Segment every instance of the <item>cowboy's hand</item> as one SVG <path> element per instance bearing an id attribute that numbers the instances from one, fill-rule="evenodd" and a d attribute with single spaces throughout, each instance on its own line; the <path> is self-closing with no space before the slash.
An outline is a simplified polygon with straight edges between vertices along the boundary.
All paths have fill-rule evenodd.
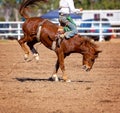
<path id="1" fill-rule="evenodd" d="M 64 28 L 60 26 L 58 29 L 58 33 L 63 34 L 64 32 Z"/>
<path id="2" fill-rule="evenodd" d="M 80 11 L 83 11 L 83 8 L 80 8 Z"/>

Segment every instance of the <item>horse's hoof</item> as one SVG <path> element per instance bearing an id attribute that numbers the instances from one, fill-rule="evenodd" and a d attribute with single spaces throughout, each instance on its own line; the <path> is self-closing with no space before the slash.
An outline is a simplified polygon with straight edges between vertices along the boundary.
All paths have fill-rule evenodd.
<path id="1" fill-rule="evenodd" d="M 38 63 L 39 60 L 39 54 L 34 54 L 34 57 Z"/>
<path id="2" fill-rule="evenodd" d="M 67 80 L 65 81 L 69 83 L 72 81 L 69 79 Z"/>
<path id="3" fill-rule="evenodd" d="M 53 78 L 54 81 L 57 82 L 59 81 L 58 77 Z"/>
<path id="4" fill-rule="evenodd" d="M 25 54 L 24 56 L 24 60 L 27 61 L 28 59 L 28 54 Z"/>
<path id="5" fill-rule="evenodd" d="M 27 61 L 28 59 L 29 58 L 25 58 L 24 56 L 24 60 Z"/>
<path id="6" fill-rule="evenodd" d="M 30 60 L 29 58 L 25 58 L 24 56 L 24 61 L 27 62 L 31 61 Z"/>
<path id="7" fill-rule="evenodd" d="M 53 81 L 58 82 L 59 80 L 59 78 L 50 77 L 49 80 L 49 81 Z"/>
<path id="8" fill-rule="evenodd" d="M 58 76 L 56 75 L 58 74 L 53 74 L 52 77 L 52 79 L 56 82 L 60 81 L 59 80 Z"/>

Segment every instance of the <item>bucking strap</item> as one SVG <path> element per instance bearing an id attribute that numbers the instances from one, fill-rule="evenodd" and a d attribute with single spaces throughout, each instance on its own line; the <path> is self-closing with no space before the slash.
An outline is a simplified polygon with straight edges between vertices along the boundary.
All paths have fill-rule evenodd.
<path id="1" fill-rule="evenodd" d="M 43 23 L 47 21 L 47 19 L 44 19 L 43 21 L 39 23 L 37 30 L 37 34 L 36 37 L 38 41 L 40 41 L 40 37 L 42 25 L 45 24 Z"/>

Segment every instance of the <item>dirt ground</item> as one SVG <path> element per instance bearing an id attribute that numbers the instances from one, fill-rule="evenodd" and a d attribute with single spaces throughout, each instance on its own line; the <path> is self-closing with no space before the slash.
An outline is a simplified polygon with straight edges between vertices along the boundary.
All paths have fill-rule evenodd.
<path id="1" fill-rule="evenodd" d="M 41 44 L 36 44 L 35 48 L 36 47 L 40 55 L 40 60 L 37 64 L 31 54 L 30 56 L 31 62 L 25 62 L 23 58 L 23 52 L 17 41 L 13 41 L 1 40 L 0 43 L 0 113 L 120 113 L 120 39 L 113 39 L 108 42 L 94 42 L 99 45 L 101 50 L 103 51 L 98 58 L 95 63 L 92 70 L 90 72 L 86 72 L 81 69 L 82 63 L 82 55 L 78 54 L 73 54 L 65 59 L 66 71 L 69 77 L 72 81 L 71 83 L 61 82 L 63 81 L 57 82 L 53 82 L 48 79 L 51 75 L 53 70 L 56 59 L 56 54 L 52 51 L 46 48 Z M 61 71 L 60 69 L 58 75 L 61 76 Z"/>

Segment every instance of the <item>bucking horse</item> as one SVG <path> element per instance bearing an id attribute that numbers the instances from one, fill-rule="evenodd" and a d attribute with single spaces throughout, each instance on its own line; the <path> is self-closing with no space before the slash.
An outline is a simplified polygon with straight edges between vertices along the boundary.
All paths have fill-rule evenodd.
<path id="1" fill-rule="evenodd" d="M 30 17 L 27 12 L 30 5 L 36 4 L 38 2 L 42 1 L 43 3 L 47 1 L 48 0 L 23 0 L 20 7 L 19 12 L 25 19 L 25 21 L 23 24 L 22 28 L 24 35 L 20 40 L 17 40 L 24 51 L 25 55 L 24 54 L 24 59 L 27 60 L 29 56 L 29 49 L 26 47 L 28 46 L 33 54 L 36 60 L 39 60 L 39 55 L 37 51 L 34 47 L 35 44 L 39 42 L 40 42 L 49 49 L 55 52 L 57 57 L 57 59 L 53 73 L 51 78 L 56 81 L 58 81 L 59 80 L 57 74 L 59 68 L 59 66 L 62 72 L 62 80 L 68 82 L 70 82 L 70 80 L 67 75 L 65 70 L 64 59 L 72 53 L 81 53 L 79 54 L 83 55 L 83 59 L 82 64 L 83 64 L 82 68 L 86 71 L 90 71 L 91 70 L 96 58 L 98 57 L 98 55 L 101 51 L 99 50 L 97 45 L 89 40 L 78 34 L 74 36 L 69 39 L 66 39 L 64 38 L 61 43 L 60 46 L 58 46 L 54 43 L 56 40 L 56 35 L 58 31 L 59 25 L 57 25 L 51 22 L 47 19 L 45 19 L 38 17 Z"/>

